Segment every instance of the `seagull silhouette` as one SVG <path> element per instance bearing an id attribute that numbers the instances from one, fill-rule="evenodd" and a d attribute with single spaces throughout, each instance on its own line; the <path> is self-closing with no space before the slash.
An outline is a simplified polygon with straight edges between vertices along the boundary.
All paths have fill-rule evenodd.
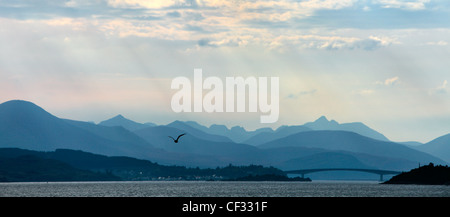
<path id="1" fill-rule="evenodd" d="M 177 139 L 172 138 L 174 137 L 168 136 L 168 137 L 172 139 L 173 139 L 174 143 L 178 143 L 180 137 L 186 135 L 185 133 L 182 134 L 177 137 Z"/>

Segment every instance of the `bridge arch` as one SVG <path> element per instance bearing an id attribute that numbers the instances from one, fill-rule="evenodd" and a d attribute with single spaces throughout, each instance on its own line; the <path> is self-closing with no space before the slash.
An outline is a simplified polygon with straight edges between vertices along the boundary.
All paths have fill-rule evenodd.
<path id="1" fill-rule="evenodd" d="M 305 174 L 306 174 L 318 172 L 329 171 L 354 171 L 371 173 L 380 175 L 380 177 L 379 182 L 383 181 L 383 175 L 396 175 L 402 173 L 398 171 L 383 170 L 373 169 L 368 169 L 348 168 L 318 168 L 316 169 L 307 169 L 295 170 L 283 171 L 287 174 L 300 174 L 303 179 Z"/>

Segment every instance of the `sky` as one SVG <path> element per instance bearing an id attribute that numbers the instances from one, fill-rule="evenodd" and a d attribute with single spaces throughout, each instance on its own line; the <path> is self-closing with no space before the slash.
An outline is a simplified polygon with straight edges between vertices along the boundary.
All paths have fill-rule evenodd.
<path id="1" fill-rule="evenodd" d="M 278 127 L 282 125 L 300 125 L 314 120 L 323 115 L 340 123 L 362 122 L 394 141 L 413 141 L 426 142 L 450 132 L 450 1 L 444 0 L 254 0 L 160 0 L 150 1 L 128 0 L 34 0 L 0 1 L 0 102 L 16 99 L 31 101 L 60 118 L 99 122 L 119 114 L 138 122 L 170 123 L 175 120 L 193 120 L 205 125 L 224 124 L 230 127 L 238 125 L 250 130 L 262 127 Z M 179 76 L 193 78 L 194 68 L 201 68 L 205 77 L 220 77 L 224 82 L 226 77 L 279 77 L 280 85 L 279 102 L 280 114 L 277 123 L 260 124 L 260 113 L 175 113 L 171 108 L 171 98 L 177 90 L 170 89 L 172 80 Z"/>

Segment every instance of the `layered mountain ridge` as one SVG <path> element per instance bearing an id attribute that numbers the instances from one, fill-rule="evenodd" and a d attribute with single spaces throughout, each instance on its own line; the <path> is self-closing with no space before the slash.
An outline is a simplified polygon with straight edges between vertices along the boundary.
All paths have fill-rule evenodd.
<path id="1" fill-rule="evenodd" d="M 406 170 L 416 167 L 419 163 L 423 165 L 430 163 L 445 164 L 446 156 L 450 157 L 448 135 L 426 144 L 411 148 L 410 146 L 392 142 L 381 134 L 361 123 L 340 124 L 323 116 L 313 122 L 294 126 L 283 126 L 275 130 L 264 128 L 253 131 L 247 131 L 241 127 L 228 128 L 222 125 L 204 126 L 192 121 L 188 122 L 176 121 L 166 125 L 146 124 L 137 123 L 120 115 L 97 124 L 73 120 L 61 119 L 47 112 L 39 106 L 27 101 L 14 100 L 0 104 L 0 148 L 18 148 L 41 151 L 53 151 L 57 149 L 65 149 L 80 150 L 110 156 L 126 156 L 149 160 L 163 164 L 209 168 L 231 164 L 244 165 L 254 164 L 277 167 L 281 169 L 295 169 L 324 167 L 369 168 L 396 170 Z M 183 133 L 187 134 L 180 138 L 179 143 L 174 143 L 170 136 L 175 137 Z"/>

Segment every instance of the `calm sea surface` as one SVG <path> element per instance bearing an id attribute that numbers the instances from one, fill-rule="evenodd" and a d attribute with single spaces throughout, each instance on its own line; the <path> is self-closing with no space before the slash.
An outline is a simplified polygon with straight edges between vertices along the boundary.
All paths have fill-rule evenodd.
<path id="1" fill-rule="evenodd" d="M 0 196 L 3 197 L 192 197 L 285 197 L 450 197 L 450 186 L 405 185 L 382 185 L 377 182 L 359 181 L 324 181 L 302 182 L 214 182 L 174 181 L 142 181 L 138 182 L 63 182 L 41 183 L 0 183 Z"/>

